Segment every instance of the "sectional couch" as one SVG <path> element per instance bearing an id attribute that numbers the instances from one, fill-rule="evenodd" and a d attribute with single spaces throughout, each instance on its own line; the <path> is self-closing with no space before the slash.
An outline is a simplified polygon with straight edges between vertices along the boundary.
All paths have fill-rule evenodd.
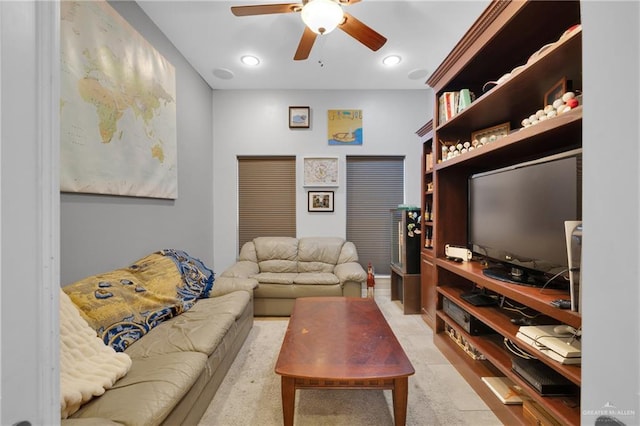
<path id="1" fill-rule="evenodd" d="M 145 257 L 125 268 L 90 277 L 65 287 L 61 296 L 61 311 L 64 301 L 79 313 L 88 331 L 90 343 L 78 343 L 79 330 L 70 326 L 61 313 L 61 422 L 65 426 L 76 426 L 113 424 L 124 425 L 196 425 L 204 413 L 253 325 L 253 293 L 254 281 L 241 278 L 227 277 L 214 279 L 213 272 L 196 259 L 176 250 L 164 250 Z M 92 352 L 99 352 L 98 365 L 82 366 Z M 96 373 L 118 370 L 113 376 L 96 380 Z"/>
<path id="2" fill-rule="evenodd" d="M 259 237 L 243 244 L 236 262 L 222 273 L 220 277 L 249 280 L 254 282 L 254 315 L 259 316 L 290 316 L 296 297 L 331 296 L 361 297 L 363 288 L 367 275 L 363 268 L 358 262 L 358 255 L 356 247 L 353 243 L 338 237 L 306 237 L 302 238 L 284 237 Z"/>

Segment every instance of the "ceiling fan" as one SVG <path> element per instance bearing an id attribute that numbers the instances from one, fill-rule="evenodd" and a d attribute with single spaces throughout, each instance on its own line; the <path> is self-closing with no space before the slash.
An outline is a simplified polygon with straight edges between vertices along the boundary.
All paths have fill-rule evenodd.
<path id="1" fill-rule="evenodd" d="M 301 13 L 301 18 L 305 24 L 305 28 L 294 56 L 294 60 L 306 60 L 318 35 L 328 34 L 337 27 L 372 50 L 377 51 L 387 42 L 386 38 L 342 9 L 342 5 L 354 4 L 362 0 L 302 0 L 302 3 L 271 4 L 240 6 L 231 6 L 231 12 L 236 16 L 248 16 L 268 14 L 291 13 Z"/>

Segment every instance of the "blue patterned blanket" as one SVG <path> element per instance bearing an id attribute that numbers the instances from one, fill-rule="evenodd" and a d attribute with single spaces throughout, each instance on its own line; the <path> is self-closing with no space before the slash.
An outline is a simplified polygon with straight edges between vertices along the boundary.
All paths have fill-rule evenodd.
<path id="1" fill-rule="evenodd" d="M 135 262 L 128 267 L 88 277 L 64 287 L 63 290 L 80 310 L 81 314 L 102 340 L 117 351 L 122 351 L 160 323 L 190 309 L 198 299 L 209 297 L 215 279 L 213 271 L 205 266 L 200 260 L 189 256 L 184 250 L 166 249 L 151 254 Z"/>

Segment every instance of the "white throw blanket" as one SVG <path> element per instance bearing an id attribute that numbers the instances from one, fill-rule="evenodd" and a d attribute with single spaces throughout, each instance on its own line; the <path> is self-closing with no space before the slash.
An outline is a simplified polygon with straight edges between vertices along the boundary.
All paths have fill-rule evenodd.
<path id="1" fill-rule="evenodd" d="M 132 361 L 126 353 L 118 352 L 103 343 L 96 333 L 80 315 L 78 309 L 65 292 L 60 289 L 60 375 L 61 397 L 61 418 L 66 418 L 78 410 L 81 406 L 95 396 L 101 395 L 129 371 Z"/>

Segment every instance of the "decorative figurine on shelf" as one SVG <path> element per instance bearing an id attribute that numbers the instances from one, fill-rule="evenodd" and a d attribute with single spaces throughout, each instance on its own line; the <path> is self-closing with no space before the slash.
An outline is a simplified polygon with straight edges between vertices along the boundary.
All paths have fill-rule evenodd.
<path id="1" fill-rule="evenodd" d="M 367 297 L 370 298 L 374 298 L 374 294 L 375 280 L 372 267 L 371 262 L 368 263 L 367 278 Z"/>

